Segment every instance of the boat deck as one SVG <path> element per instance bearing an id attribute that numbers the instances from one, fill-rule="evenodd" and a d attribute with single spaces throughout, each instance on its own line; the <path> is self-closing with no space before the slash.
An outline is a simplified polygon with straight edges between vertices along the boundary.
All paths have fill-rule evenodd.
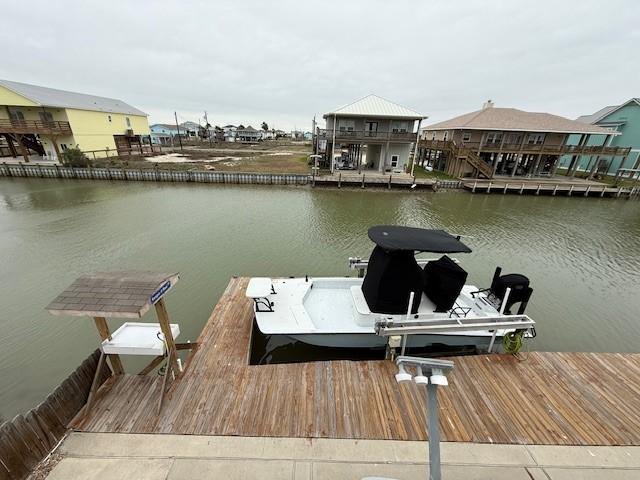
<path id="1" fill-rule="evenodd" d="M 159 433 L 250 436 L 420 440 L 426 439 L 425 391 L 412 384 L 395 384 L 395 365 L 388 361 L 339 361 L 259 366 L 248 366 L 248 354 L 253 318 L 251 301 L 243 295 L 249 279 L 232 279 L 198 339 L 199 347 L 192 355 L 182 376 L 171 385 L 160 416 L 155 415 L 160 377 L 128 375 L 108 380 L 102 388 L 88 418 L 71 422 L 75 429 L 92 432 Z M 533 352 L 523 355 L 523 362 L 509 355 L 456 356 L 449 387 L 439 388 L 442 439 L 448 441 L 518 444 L 597 445 L 640 445 L 640 354 L 566 353 Z"/>

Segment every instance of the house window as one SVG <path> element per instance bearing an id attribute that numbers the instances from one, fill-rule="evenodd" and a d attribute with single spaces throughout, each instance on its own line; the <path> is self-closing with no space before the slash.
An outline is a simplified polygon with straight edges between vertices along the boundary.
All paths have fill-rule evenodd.
<path id="1" fill-rule="evenodd" d="M 53 116 L 51 112 L 44 111 L 40 111 L 39 114 L 40 120 L 44 122 L 49 122 L 53 121 Z"/>
<path id="2" fill-rule="evenodd" d="M 488 132 L 486 136 L 486 144 L 497 144 L 501 142 L 503 136 L 502 132 Z"/>
<path id="3" fill-rule="evenodd" d="M 392 155 L 391 158 L 391 166 L 392 168 L 396 168 L 398 164 L 399 160 L 399 155 Z"/>
<path id="4" fill-rule="evenodd" d="M 354 131 L 355 126 L 355 122 L 354 120 L 344 119 L 340 119 L 338 122 L 338 127 L 339 131 L 344 132 L 350 132 Z"/>
<path id="5" fill-rule="evenodd" d="M 112 121 L 112 116 L 110 115 L 108 115 L 108 122 L 111 123 Z"/>
<path id="6" fill-rule="evenodd" d="M 13 120 L 24 120 L 24 115 L 22 111 L 18 110 L 11 110 L 10 113 L 10 119 Z"/>
<path id="7" fill-rule="evenodd" d="M 436 132 L 432 132 L 432 140 L 435 140 L 436 138 Z"/>
<path id="8" fill-rule="evenodd" d="M 393 121 L 391 125 L 392 131 L 394 133 L 407 133 L 408 127 L 408 126 L 407 122 L 401 121 Z"/>
<path id="9" fill-rule="evenodd" d="M 63 152 L 64 151 L 68 149 L 66 148 L 68 148 L 66 144 L 60 144 L 60 146 Z"/>
<path id="10" fill-rule="evenodd" d="M 545 134 L 543 133 L 537 133 L 533 134 L 529 134 L 528 139 L 528 144 L 532 144 L 539 145 L 543 144 L 545 139 Z"/>
<path id="11" fill-rule="evenodd" d="M 126 117 L 126 124 L 128 128 L 131 128 L 131 124 L 130 119 L 129 117 Z"/>
<path id="12" fill-rule="evenodd" d="M 462 141 L 465 142 L 470 142 L 471 140 L 471 133 L 469 132 L 464 132 L 462 136 Z"/>
<path id="13" fill-rule="evenodd" d="M 448 140 L 448 131 L 445 131 L 443 135 L 443 140 L 446 141 Z"/>

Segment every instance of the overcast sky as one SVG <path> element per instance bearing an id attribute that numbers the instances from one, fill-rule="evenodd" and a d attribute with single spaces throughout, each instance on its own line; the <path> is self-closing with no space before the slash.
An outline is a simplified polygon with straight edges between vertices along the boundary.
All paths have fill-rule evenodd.
<path id="1" fill-rule="evenodd" d="M 119 98 L 149 113 L 151 123 L 172 122 L 174 109 L 182 120 L 198 121 L 207 109 L 211 124 L 243 123 L 258 126 L 263 121 L 279 129 L 310 128 L 312 118 L 373 92 L 429 116 L 428 124 L 480 108 L 485 100 L 492 99 L 499 106 L 554 113 L 572 118 L 640 95 L 640 1 L 567 1 L 563 0 L 509 1 L 328 1 L 144 1 L 17 1 L 3 2 L 0 18 L 0 78 L 86 93 Z"/>

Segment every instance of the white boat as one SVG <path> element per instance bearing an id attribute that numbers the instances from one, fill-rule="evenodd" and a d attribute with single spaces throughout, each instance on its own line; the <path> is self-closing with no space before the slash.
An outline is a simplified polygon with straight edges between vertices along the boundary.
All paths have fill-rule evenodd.
<path id="1" fill-rule="evenodd" d="M 256 323 L 262 334 L 284 336 L 312 345 L 324 347 L 375 348 L 387 345 L 398 346 L 399 338 L 404 348 L 424 348 L 440 344 L 456 347 L 471 346 L 488 351 L 506 335 L 516 332 L 521 336 L 532 336 L 534 323 L 524 312 L 532 291 L 527 278 L 519 274 L 500 275 L 502 270 L 498 267 L 489 289 L 480 289 L 473 285 L 464 285 L 468 274 L 446 253 L 471 253 L 470 249 L 457 238 L 443 231 L 394 226 L 377 226 L 369 229 L 369 236 L 376 245 L 369 260 L 350 259 L 350 267 L 367 273 L 363 277 L 251 278 L 245 294 L 253 300 Z M 431 260 L 416 260 L 415 253 L 444 253 L 442 258 Z M 519 303 L 518 313 L 512 315 L 510 309 Z"/>

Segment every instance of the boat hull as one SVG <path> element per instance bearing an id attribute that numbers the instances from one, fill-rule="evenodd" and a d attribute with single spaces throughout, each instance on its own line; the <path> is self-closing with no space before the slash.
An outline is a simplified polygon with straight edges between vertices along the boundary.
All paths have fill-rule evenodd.
<path id="1" fill-rule="evenodd" d="M 387 345 L 388 338 L 374 334 L 364 334 L 288 334 L 286 336 L 300 342 L 320 347 L 339 348 L 383 348 Z M 452 347 L 464 347 L 473 346 L 480 350 L 487 350 L 491 341 L 491 336 L 444 335 L 428 334 L 424 335 L 411 335 L 407 337 L 407 342 L 406 346 L 409 348 L 427 348 L 436 345 L 446 345 Z M 502 337 L 497 336 L 495 342 L 497 346 L 502 341 Z"/>

